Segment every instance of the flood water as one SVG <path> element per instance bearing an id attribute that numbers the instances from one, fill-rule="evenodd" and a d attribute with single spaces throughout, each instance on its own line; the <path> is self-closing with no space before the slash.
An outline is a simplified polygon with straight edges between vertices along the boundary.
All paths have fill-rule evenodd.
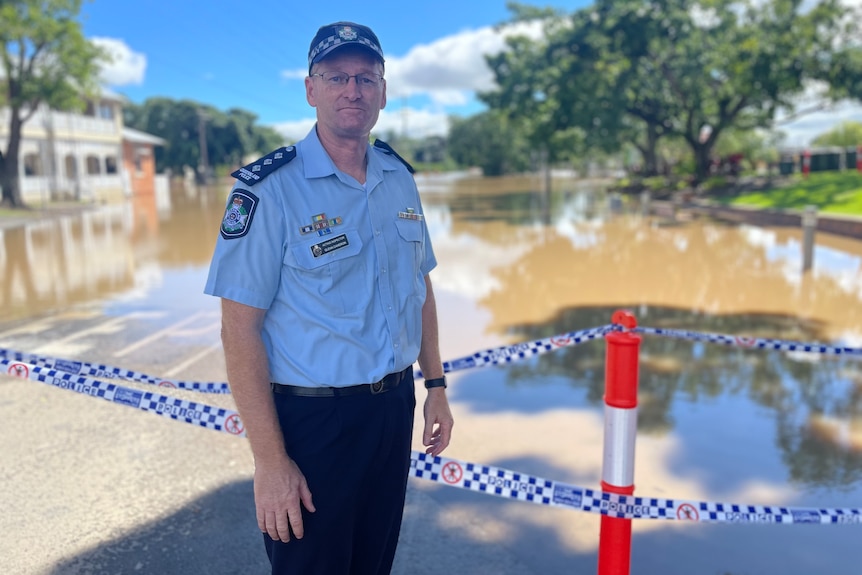
<path id="1" fill-rule="evenodd" d="M 630 309 L 641 326 L 862 347 L 862 242 L 818 234 L 813 270 L 802 274 L 801 230 L 738 226 L 709 221 L 672 221 L 643 216 L 635 203 L 613 214 L 600 185 L 555 178 L 550 194 L 542 192 L 539 178 L 491 179 L 422 175 L 417 178 L 439 266 L 432 274 L 438 306 L 442 355 L 446 361 L 482 350 L 608 324 L 615 309 Z M 635 471 L 636 494 L 661 498 L 800 507 L 862 508 L 862 372 L 859 360 L 740 348 L 644 335 L 641 352 L 638 425 Z M 0 346 L 31 353 L 35 344 L 56 354 L 191 379 L 219 375 L 218 302 L 201 293 L 222 213 L 228 185 L 172 191 L 169 201 L 144 200 L 0 231 Z M 452 373 L 450 396 L 457 422 L 455 438 L 446 455 L 597 489 L 600 481 L 605 347 L 592 341 L 517 363 Z M 858 574 L 862 525 L 681 524 L 667 521 L 637 520 L 634 526 L 631 573 L 704 574 L 805 573 Z M 440 504 L 455 529 L 471 515 L 488 518 L 480 533 L 464 528 L 464 536 L 508 549 L 515 559 L 536 573 L 595 572 L 598 518 L 574 511 L 541 508 L 411 479 Z M 53 342 L 25 327 L 46 321 L 55 326 L 82 317 L 143 317 L 151 334 L 185 319 L 199 327 L 184 334 L 192 343 L 164 353 L 157 364 L 135 351 L 103 358 L 99 348 L 66 331 Z M 157 419 L 151 425 L 179 425 Z"/>

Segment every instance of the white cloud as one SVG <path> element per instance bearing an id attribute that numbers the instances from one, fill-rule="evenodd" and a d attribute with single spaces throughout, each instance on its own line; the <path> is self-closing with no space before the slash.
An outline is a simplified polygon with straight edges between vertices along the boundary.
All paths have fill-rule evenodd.
<path id="1" fill-rule="evenodd" d="M 293 70 L 283 70 L 280 74 L 282 78 L 287 79 L 303 79 L 307 76 L 308 72 L 306 69 L 295 69 Z"/>
<path id="2" fill-rule="evenodd" d="M 294 142 L 299 140 L 306 136 L 315 123 L 316 119 L 312 117 L 294 121 L 283 122 L 272 125 L 272 127 L 286 138 L 289 142 Z"/>
<path id="3" fill-rule="evenodd" d="M 407 107 L 399 108 L 391 105 L 382 111 L 374 132 L 376 134 L 383 134 L 393 132 L 397 134 L 408 133 L 413 138 L 422 138 L 434 135 L 442 136 L 448 134 L 448 116 L 444 111 L 437 112 L 427 109 L 419 109 Z"/>
<path id="4" fill-rule="evenodd" d="M 505 49 L 505 38 L 516 35 L 523 35 L 536 39 L 542 36 L 541 22 L 533 22 L 508 26 L 500 30 L 490 27 L 464 31 L 458 34 L 442 38 L 430 44 L 418 45 L 413 48 L 403 57 L 387 58 L 387 75 L 391 97 L 410 96 L 416 94 L 427 94 L 432 100 L 443 104 L 462 103 L 467 100 L 470 93 L 491 89 L 494 85 L 492 73 L 485 60 L 485 56 L 497 54 Z M 452 95 L 459 93 L 466 95 L 460 100 Z"/>
<path id="5" fill-rule="evenodd" d="M 143 83 L 147 64 L 146 55 L 134 51 L 123 41 L 118 39 L 102 37 L 95 37 L 90 40 L 108 53 L 113 60 L 103 66 L 100 76 L 103 82 L 110 86 L 139 85 Z"/>

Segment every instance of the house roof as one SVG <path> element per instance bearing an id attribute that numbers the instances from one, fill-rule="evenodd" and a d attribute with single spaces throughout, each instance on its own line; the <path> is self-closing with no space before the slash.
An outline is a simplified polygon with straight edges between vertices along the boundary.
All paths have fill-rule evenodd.
<path id="1" fill-rule="evenodd" d="M 122 134 L 123 141 L 128 141 L 133 143 L 148 144 L 156 146 L 164 146 L 168 142 L 161 138 L 141 131 L 126 127 L 123 127 Z"/>

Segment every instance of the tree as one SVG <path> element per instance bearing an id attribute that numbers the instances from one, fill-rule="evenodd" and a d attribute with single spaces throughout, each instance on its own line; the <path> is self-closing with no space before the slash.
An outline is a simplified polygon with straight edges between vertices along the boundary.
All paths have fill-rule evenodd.
<path id="1" fill-rule="evenodd" d="M 481 168 L 486 176 L 496 176 L 526 170 L 530 165 L 529 147 L 525 139 L 500 114 L 492 112 L 483 112 L 467 118 L 450 117 L 449 144 L 449 152 L 453 160 L 460 165 L 466 167 L 477 166 Z"/>
<path id="2" fill-rule="evenodd" d="M 820 146 L 853 147 L 862 145 L 862 122 L 847 121 L 840 124 L 831 130 L 817 136 L 811 143 L 815 146 Z"/>
<path id="3" fill-rule="evenodd" d="M 715 145 L 715 153 L 723 158 L 735 155 L 741 155 L 743 161 L 748 163 L 749 168 L 755 168 L 759 162 L 768 164 L 779 161 L 778 143 L 785 135 L 779 132 L 768 132 L 761 130 L 749 130 L 745 131 L 732 128 L 723 132 Z"/>
<path id="4" fill-rule="evenodd" d="M 87 99 L 98 91 L 97 79 L 100 63 L 107 58 L 101 50 L 84 38 L 78 20 L 82 0 L 2 0 L 0 4 L 0 98 L 0 105 L 9 109 L 8 139 L 5 150 L 0 151 L 0 185 L 2 189 L 2 204 L 17 207 L 23 206 L 20 190 L 19 172 L 20 148 L 23 126 L 42 105 L 59 110 L 82 109 Z"/>
<path id="5" fill-rule="evenodd" d="M 156 151 L 157 169 L 161 170 L 166 168 L 181 174 L 185 166 L 196 168 L 201 164 L 201 129 L 206 130 L 205 137 L 208 162 L 214 165 L 233 169 L 248 161 L 249 156 L 260 156 L 283 144 L 284 138 L 272 128 L 256 125 L 257 116 L 250 112 L 236 108 L 223 112 L 209 105 L 189 100 L 178 101 L 167 98 L 150 98 L 140 105 L 128 105 L 124 110 L 124 122 L 129 126 L 158 136 L 166 140 L 168 144 Z"/>
<path id="6" fill-rule="evenodd" d="M 656 141 L 666 136 L 683 138 L 693 154 L 697 180 L 708 175 L 713 149 L 723 132 L 733 127 L 742 130 L 771 127 L 778 108 L 793 109 L 794 97 L 804 92 L 809 81 L 828 77 L 840 62 L 850 71 L 857 61 L 849 58 L 846 39 L 853 37 L 853 23 L 837 0 L 822 0 L 809 9 L 802 0 L 742 0 L 730 3 L 718 0 L 669 0 L 661 3 L 644 0 L 597 0 L 593 5 L 573 13 L 566 23 L 555 23 L 544 40 L 532 43 L 518 38 L 520 53 L 511 50 L 490 61 L 499 89 L 483 98 L 492 108 L 506 110 L 509 115 L 535 114 L 548 129 L 578 128 L 586 132 L 585 141 L 590 147 L 608 148 L 635 140 L 648 167 L 656 162 Z"/>

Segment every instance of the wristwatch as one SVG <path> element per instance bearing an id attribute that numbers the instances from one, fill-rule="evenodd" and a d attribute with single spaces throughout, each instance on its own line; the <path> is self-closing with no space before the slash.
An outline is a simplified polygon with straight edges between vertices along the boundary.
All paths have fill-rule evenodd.
<path id="1" fill-rule="evenodd" d="M 434 388 L 441 387 L 445 389 L 447 386 L 445 376 L 431 379 L 426 379 L 424 383 L 426 389 L 430 389 Z"/>

